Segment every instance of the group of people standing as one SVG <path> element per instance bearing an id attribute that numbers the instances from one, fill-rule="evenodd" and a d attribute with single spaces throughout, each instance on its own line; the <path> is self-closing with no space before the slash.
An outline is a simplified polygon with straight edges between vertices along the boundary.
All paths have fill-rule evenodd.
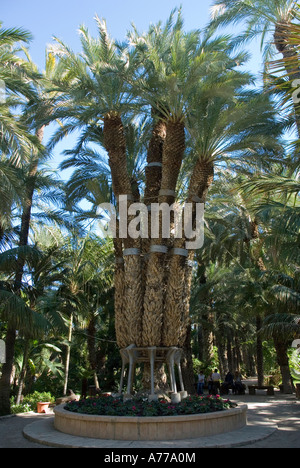
<path id="1" fill-rule="evenodd" d="M 228 395 L 230 388 L 234 394 L 239 394 L 244 391 L 244 387 L 241 375 L 237 371 L 234 376 L 229 370 L 226 376 L 224 382 L 221 383 L 221 377 L 217 368 L 206 378 L 202 369 L 198 375 L 197 392 L 199 396 L 204 394 L 204 388 L 207 383 L 208 393 L 215 395 L 219 393 Z"/>

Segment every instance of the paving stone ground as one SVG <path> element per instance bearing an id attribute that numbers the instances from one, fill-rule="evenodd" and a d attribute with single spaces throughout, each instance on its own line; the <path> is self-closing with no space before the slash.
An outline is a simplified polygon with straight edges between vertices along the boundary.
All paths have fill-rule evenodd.
<path id="1" fill-rule="evenodd" d="M 40 448 L 69 447 L 118 448 L 165 448 L 208 448 L 212 447 L 229 448 L 233 447 L 246 448 L 300 448 L 300 401 L 295 399 L 295 395 L 283 395 L 276 391 L 274 397 L 270 397 L 259 391 L 256 396 L 230 396 L 230 398 L 238 403 L 246 403 L 248 407 L 248 414 L 249 424 L 245 430 L 213 437 L 169 442 L 165 441 L 159 442 L 130 442 L 110 441 L 82 438 L 75 438 L 55 431 L 53 427 L 53 415 L 40 415 L 33 413 L 29 413 L 0 418 L 0 448 Z"/>

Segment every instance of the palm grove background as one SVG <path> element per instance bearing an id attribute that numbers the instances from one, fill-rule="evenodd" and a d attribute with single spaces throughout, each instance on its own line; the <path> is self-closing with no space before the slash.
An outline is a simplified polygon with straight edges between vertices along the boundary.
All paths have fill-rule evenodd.
<path id="1" fill-rule="evenodd" d="M 132 26 L 122 45 L 109 36 L 105 21 L 95 17 L 99 36 L 92 38 L 84 26 L 79 29 L 83 52 L 76 54 L 58 38 L 46 52 L 45 70 L 41 71 L 32 63 L 28 50 L 31 33 L 18 29 L 0 29 L 0 81 L 2 89 L 0 107 L 0 338 L 6 342 L 6 363 L 0 366 L 0 414 L 6 414 L 27 395 L 37 391 L 49 391 L 56 397 L 66 393 L 68 387 L 79 393 L 91 385 L 109 391 L 117 388 L 121 368 L 119 349 L 134 343 L 140 346 L 180 346 L 184 348 L 184 379 L 188 391 L 194 392 L 195 373 L 201 367 L 207 371 L 218 366 L 222 372 L 239 370 L 245 375 L 257 374 L 260 382 L 269 374 L 288 392 L 292 392 L 292 377 L 299 378 L 291 344 L 299 335 L 299 297 L 299 109 L 296 81 L 299 77 L 299 15 L 297 2 L 285 0 L 224 1 L 213 5 L 211 22 L 204 31 L 185 31 L 182 11 L 174 10 L 166 21 L 150 27 L 143 35 Z M 205 202 L 205 242 L 202 249 L 188 252 L 188 257 L 176 254 L 185 248 L 185 239 L 103 239 L 99 233 L 99 203 L 110 202 L 118 208 L 118 196 L 128 194 L 128 207 L 137 200 L 149 205 L 155 202 Z M 246 42 L 258 34 L 261 38 L 264 57 L 263 80 L 256 80 L 247 70 Z M 77 145 L 62 152 L 60 170 L 69 169 L 73 175 L 64 183 L 48 162 L 55 145 L 73 132 L 77 132 Z M 243 24 L 244 34 L 237 36 L 222 35 L 221 26 Z M 50 142 L 44 142 L 44 131 L 49 124 L 55 129 Z M 146 386 L 147 373 L 145 368 L 137 382 L 137 388 Z"/>

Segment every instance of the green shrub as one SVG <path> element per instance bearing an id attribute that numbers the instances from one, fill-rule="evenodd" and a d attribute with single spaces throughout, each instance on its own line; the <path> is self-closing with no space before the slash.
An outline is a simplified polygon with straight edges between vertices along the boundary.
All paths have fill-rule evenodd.
<path id="1" fill-rule="evenodd" d="M 25 405 L 23 404 L 15 405 L 13 402 L 11 405 L 11 414 L 16 414 L 30 412 L 31 410 L 31 409 L 30 405 L 26 404 Z"/>
<path id="2" fill-rule="evenodd" d="M 38 401 L 39 402 L 47 402 L 54 403 L 55 401 L 55 397 L 49 392 L 37 392 L 37 391 L 32 394 L 30 394 L 24 397 L 23 401 L 23 405 L 28 405 L 32 411 L 36 411 Z"/>
<path id="3" fill-rule="evenodd" d="M 40 402 L 47 402 L 54 403 L 55 401 L 55 397 L 49 392 L 37 392 L 37 391 L 32 394 L 30 394 L 24 397 L 22 403 L 18 405 L 15 405 L 13 396 L 11 399 L 11 412 L 12 414 L 16 414 L 28 412 L 32 411 L 36 412 L 37 408 L 37 403 Z"/>

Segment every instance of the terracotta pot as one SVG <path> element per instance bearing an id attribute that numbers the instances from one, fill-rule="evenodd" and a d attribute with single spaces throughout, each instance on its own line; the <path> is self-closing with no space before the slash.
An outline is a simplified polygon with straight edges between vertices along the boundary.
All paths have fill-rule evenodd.
<path id="1" fill-rule="evenodd" d="M 37 413 L 48 413 L 50 402 L 38 402 L 37 405 Z"/>

